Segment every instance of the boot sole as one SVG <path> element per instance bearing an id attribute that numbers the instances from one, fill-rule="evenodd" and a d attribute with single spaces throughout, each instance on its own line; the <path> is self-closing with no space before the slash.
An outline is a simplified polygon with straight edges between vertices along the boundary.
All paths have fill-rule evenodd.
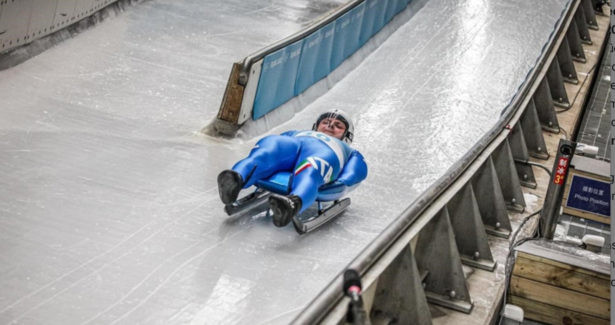
<path id="1" fill-rule="evenodd" d="M 241 188 L 240 184 L 238 184 L 238 180 L 235 174 L 230 171 L 225 171 L 220 174 L 217 179 L 220 198 L 223 203 L 228 205 L 236 201 Z"/>
<path id="2" fill-rule="evenodd" d="M 274 197 L 270 197 L 269 200 L 270 207 L 272 211 L 273 217 L 272 215 L 273 222 L 276 227 L 283 227 L 289 224 L 291 218 L 288 216 L 284 216 L 283 210 L 281 208 L 284 204 L 280 202 Z"/>

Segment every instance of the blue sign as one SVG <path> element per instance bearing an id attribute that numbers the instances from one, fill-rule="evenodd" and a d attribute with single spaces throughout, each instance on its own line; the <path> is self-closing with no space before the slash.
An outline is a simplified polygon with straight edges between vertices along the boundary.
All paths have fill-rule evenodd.
<path id="1" fill-rule="evenodd" d="M 610 183 L 574 174 L 572 178 L 566 206 L 588 212 L 608 217 L 610 216 Z"/>

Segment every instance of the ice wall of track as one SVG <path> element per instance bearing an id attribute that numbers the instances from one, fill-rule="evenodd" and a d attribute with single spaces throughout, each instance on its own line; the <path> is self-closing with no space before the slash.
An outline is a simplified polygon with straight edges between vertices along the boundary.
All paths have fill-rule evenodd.
<path id="1" fill-rule="evenodd" d="M 78 0 L 68 1 L 60 0 L 34 1 L 13 0 L 11 1 L 0 1 L 0 54 L 19 46 L 30 43 L 35 40 L 55 32 L 84 18 L 94 13 L 117 0 Z"/>
<path id="2" fill-rule="evenodd" d="M 291 120 L 268 131 L 274 133 L 293 128 L 309 128 L 317 111 L 340 106 L 355 115 L 357 127 L 355 145 L 367 157 L 370 173 L 365 183 L 351 194 L 353 203 L 345 214 L 314 233 L 299 237 L 291 227 L 277 229 L 263 216 L 228 221 L 217 196 L 215 176 L 249 151 L 257 137 L 230 140 L 203 136 L 197 130 L 216 114 L 230 65 L 239 56 L 286 36 L 340 2 L 312 1 L 207 2 L 150 0 L 13 68 L 0 72 L 0 153 L 0 273 L 0 323 L 45 323 L 286 324 L 423 190 L 444 173 L 498 120 L 499 115 L 533 66 L 569 0 L 520 1 L 431 0 L 351 72 Z"/>

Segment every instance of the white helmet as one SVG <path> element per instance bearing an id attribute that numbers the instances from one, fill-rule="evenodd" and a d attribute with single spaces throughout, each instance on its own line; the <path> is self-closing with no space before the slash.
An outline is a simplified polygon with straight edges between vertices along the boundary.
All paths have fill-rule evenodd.
<path id="1" fill-rule="evenodd" d="M 349 114 L 340 109 L 332 109 L 321 114 L 317 119 L 313 126 L 312 130 L 317 130 L 318 126 L 323 119 L 328 118 L 333 118 L 338 120 L 344 123 L 346 127 L 346 131 L 343 135 L 341 140 L 349 144 L 352 143 L 354 134 L 354 125 L 352 120 Z"/>

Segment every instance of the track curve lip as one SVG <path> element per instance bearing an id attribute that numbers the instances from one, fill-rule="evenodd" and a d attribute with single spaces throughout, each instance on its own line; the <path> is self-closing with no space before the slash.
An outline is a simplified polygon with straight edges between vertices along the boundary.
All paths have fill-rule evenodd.
<path id="1" fill-rule="evenodd" d="M 216 112 L 231 63 L 257 36 L 235 45 L 223 42 L 235 34 L 227 22 L 246 27 L 240 18 L 229 14 L 240 2 L 216 3 L 226 13 L 207 17 L 216 33 L 202 30 L 201 4 L 194 1 L 148 1 L 140 8 L 69 40 L 19 66 L 0 72 L 0 95 L 3 99 L 0 123 L 0 196 L 0 235 L 1 241 L 0 322 L 51 323 L 286 324 L 415 198 L 461 157 L 499 118 L 499 114 L 538 57 L 567 1 L 547 0 L 537 2 L 430 0 L 420 11 L 333 88 L 286 123 L 268 131 L 272 134 L 295 128 L 309 128 L 316 113 L 335 106 L 354 114 L 357 126 L 355 143 L 370 165 L 370 177 L 351 195 L 353 203 L 340 218 L 305 236 L 298 236 L 292 227 L 277 229 L 263 216 L 226 220 L 215 186 L 216 175 L 247 153 L 256 139 L 228 140 L 204 137 L 196 132 Z M 268 12 L 276 12 L 282 24 L 296 24 L 296 17 L 282 13 L 282 2 L 261 9 L 253 2 L 252 14 L 254 31 L 264 31 Z M 275 38 L 276 30 L 263 33 L 260 39 Z"/>

